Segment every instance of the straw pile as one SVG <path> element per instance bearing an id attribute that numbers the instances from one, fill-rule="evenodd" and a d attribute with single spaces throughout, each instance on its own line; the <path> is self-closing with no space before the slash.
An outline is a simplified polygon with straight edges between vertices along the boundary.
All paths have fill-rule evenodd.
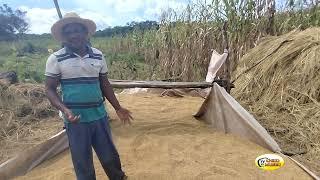
<path id="1" fill-rule="evenodd" d="M 253 113 L 263 126 L 267 128 L 280 145 L 283 150 L 292 154 L 302 161 L 315 171 L 320 173 L 320 77 L 319 73 L 320 67 L 320 37 L 320 28 L 313 28 L 303 31 L 294 31 L 278 37 L 268 37 L 262 40 L 258 45 L 242 58 L 234 75 L 236 87 L 232 94 L 245 108 Z"/>
<path id="2" fill-rule="evenodd" d="M 57 113 L 50 104 L 45 95 L 45 90 L 43 85 L 31 84 L 21 84 L 9 85 L 6 83 L 0 83 L 0 146 L 3 147 L 0 151 L 0 163 L 3 162 L 26 147 L 29 147 L 49 138 L 54 132 L 58 132 L 59 127 L 61 130 L 61 125 L 56 125 L 52 118 L 57 115 Z M 41 122 L 45 120 L 50 120 L 50 122 Z"/>
<path id="3" fill-rule="evenodd" d="M 37 120 L 48 117 L 56 115 L 55 111 L 52 107 L 47 99 L 45 94 L 45 90 L 43 85 L 31 84 L 19 84 L 8 86 L 2 84 L 0 87 L 1 92 L 0 95 L 1 102 L 0 103 L 0 109 L 4 112 L 9 112 L 13 117 L 11 118 L 17 119 L 21 121 L 28 121 Z"/>

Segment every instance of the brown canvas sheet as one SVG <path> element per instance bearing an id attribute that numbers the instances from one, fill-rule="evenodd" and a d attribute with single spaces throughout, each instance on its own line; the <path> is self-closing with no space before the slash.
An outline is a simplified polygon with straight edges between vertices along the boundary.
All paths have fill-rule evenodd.
<path id="1" fill-rule="evenodd" d="M 256 121 L 254 117 L 249 113 L 229 94 L 221 87 L 215 83 L 209 95 L 206 99 L 202 105 L 200 109 L 195 115 L 195 117 L 206 122 L 211 126 L 216 129 L 223 132 L 228 133 L 234 134 L 248 139 L 274 152 L 281 152 L 279 145 L 275 141 L 260 124 Z"/>
<path id="2" fill-rule="evenodd" d="M 42 162 L 51 158 L 60 153 L 68 148 L 68 139 L 65 130 L 60 132 L 59 133 L 48 140 L 34 147 L 22 152 L 15 157 L 12 158 L 0 165 L 0 180 L 4 180 L 9 179 L 13 177 L 23 175 L 30 171 Z"/>

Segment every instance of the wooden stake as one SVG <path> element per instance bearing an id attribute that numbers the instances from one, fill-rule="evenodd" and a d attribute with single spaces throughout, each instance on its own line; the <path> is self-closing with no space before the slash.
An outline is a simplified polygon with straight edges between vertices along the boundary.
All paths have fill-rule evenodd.
<path id="1" fill-rule="evenodd" d="M 224 77 L 223 79 L 227 81 L 226 83 L 226 87 L 225 88 L 228 93 L 230 93 L 232 85 L 231 87 L 231 85 L 230 81 L 231 77 L 231 73 L 229 55 L 228 56 L 223 67 L 224 67 L 224 73 L 223 71 Z M 229 52 L 229 48 L 227 32 L 227 21 L 225 21 L 223 27 L 222 26 L 223 43 L 223 48 Z"/>

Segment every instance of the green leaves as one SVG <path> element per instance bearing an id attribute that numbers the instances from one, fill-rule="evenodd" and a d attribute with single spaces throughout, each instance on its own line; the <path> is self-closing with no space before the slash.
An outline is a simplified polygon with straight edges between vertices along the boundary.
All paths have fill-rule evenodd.
<path id="1" fill-rule="evenodd" d="M 0 6 L 0 41 L 5 40 L 12 40 L 16 38 L 16 34 L 19 33 L 19 34 L 23 33 L 28 29 L 28 25 L 24 19 L 25 13 L 27 12 L 23 12 L 19 10 L 13 10 L 8 6 L 6 4 L 2 4 L 4 5 Z"/>

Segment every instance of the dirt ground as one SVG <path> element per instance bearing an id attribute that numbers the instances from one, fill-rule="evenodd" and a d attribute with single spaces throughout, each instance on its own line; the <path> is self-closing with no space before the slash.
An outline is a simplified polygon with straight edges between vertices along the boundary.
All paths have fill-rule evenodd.
<path id="1" fill-rule="evenodd" d="M 115 112 L 109 107 L 113 134 L 113 138 L 120 154 L 124 170 L 130 179 L 209 179 L 311 179 L 304 171 L 287 158 L 284 158 L 286 164 L 281 168 L 274 171 L 264 171 L 257 168 L 254 163 L 255 158 L 270 151 L 250 142 L 231 135 L 226 135 L 215 131 L 193 118 L 192 114 L 196 112 L 203 101 L 203 98 L 191 97 L 178 98 L 168 97 L 158 97 L 157 95 L 145 94 L 137 95 L 120 95 L 119 99 L 124 106 L 131 110 L 135 119 L 131 126 L 123 126 L 116 118 Z M 43 163 L 25 176 L 16 179 L 39 179 L 70 180 L 75 178 L 69 152 L 67 151 L 49 161 Z M 96 157 L 95 158 L 95 164 L 97 179 L 106 179 L 105 174 Z"/>

